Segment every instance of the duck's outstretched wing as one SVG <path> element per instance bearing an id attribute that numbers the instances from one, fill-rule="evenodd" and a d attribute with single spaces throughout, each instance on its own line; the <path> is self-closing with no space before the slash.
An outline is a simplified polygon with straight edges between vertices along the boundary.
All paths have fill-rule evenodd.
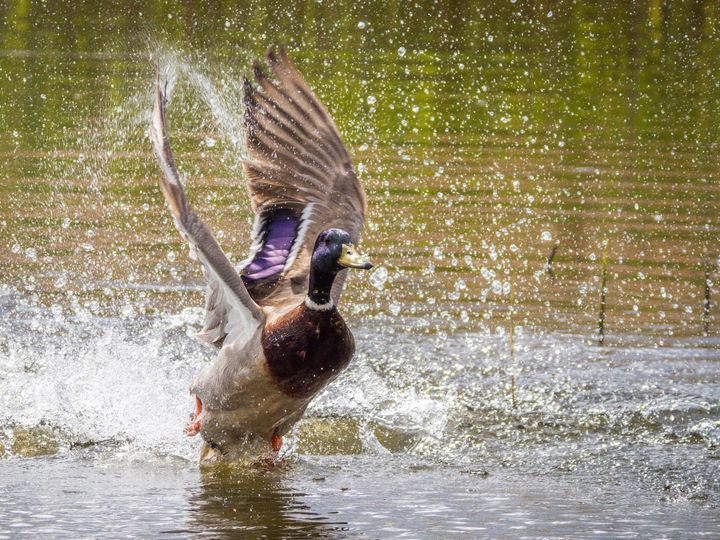
<path id="1" fill-rule="evenodd" d="M 158 73 L 154 107 L 149 133 L 162 171 L 160 186 L 174 219 L 175 224 L 181 234 L 189 242 L 191 256 L 199 260 L 208 282 L 206 293 L 206 313 L 204 330 L 197 336 L 206 341 L 220 345 L 227 335 L 230 340 L 244 340 L 265 320 L 264 314 L 248 293 L 241 278 L 223 252 L 209 229 L 188 205 L 171 150 L 166 128 L 165 113 L 166 97 L 160 83 L 160 78 Z"/>
<path id="2" fill-rule="evenodd" d="M 295 306 L 307 292 L 310 261 L 316 238 L 322 230 L 333 227 L 345 229 L 356 244 L 363 224 L 366 210 L 365 196 L 335 123 L 289 59 L 283 46 L 276 50 L 272 46 L 266 54 L 273 81 L 256 61 L 252 66 L 256 83 L 244 80 L 244 118 L 246 157 L 244 164 L 253 209 L 256 215 L 250 254 L 240 270 L 248 291 L 259 305 L 274 307 Z M 341 293 L 345 270 L 336 279 L 332 293 L 333 299 L 337 302 Z"/>

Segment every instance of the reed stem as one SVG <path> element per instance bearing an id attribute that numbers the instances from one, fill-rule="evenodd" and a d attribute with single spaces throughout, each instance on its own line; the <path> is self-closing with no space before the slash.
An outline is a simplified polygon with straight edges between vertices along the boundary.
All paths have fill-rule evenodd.
<path id="1" fill-rule="evenodd" d="M 705 264 L 704 284 L 703 318 L 703 334 L 705 337 L 709 336 L 710 322 L 711 296 L 711 283 L 712 285 L 711 277 L 712 267 L 709 262 Z"/>
<path id="2" fill-rule="evenodd" d="M 605 320 L 606 316 L 605 313 L 606 303 L 607 281 L 607 258 L 606 254 L 607 248 L 607 242 L 603 247 L 601 264 L 602 268 L 602 277 L 600 293 L 600 304 L 598 322 L 598 341 L 600 345 L 604 345 L 605 331 Z"/>
<path id="3" fill-rule="evenodd" d="M 509 347 L 510 362 L 511 370 L 514 365 L 514 329 L 515 327 L 514 322 L 515 298 L 514 286 L 511 290 L 509 314 L 509 333 L 508 331 Z M 515 374 L 511 372 L 511 397 L 512 407 L 516 409 L 516 391 L 515 393 L 516 385 Z"/>
<path id="4" fill-rule="evenodd" d="M 551 250 L 547 258 L 545 266 L 546 273 L 551 277 L 554 277 L 553 266 L 552 268 L 554 258 L 558 248 L 560 244 L 560 240 L 556 240 L 556 241 Z"/>
<path id="5" fill-rule="evenodd" d="M 513 313 L 513 309 L 511 306 L 510 313 L 509 343 L 510 361 L 511 366 L 514 365 L 514 325 L 512 313 Z M 516 409 L 516 395 L 515 391 L 516 383 L 514 373 L 511 376 L 511 395 L 512 407 Z"/>

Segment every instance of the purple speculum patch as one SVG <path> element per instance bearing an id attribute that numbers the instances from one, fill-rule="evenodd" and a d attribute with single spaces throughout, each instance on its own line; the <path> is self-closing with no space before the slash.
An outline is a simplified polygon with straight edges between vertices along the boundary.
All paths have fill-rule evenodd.
<path id="1" fill-rule="evenodd" d="M 268 278 L 282 271 L 287 260 L 294 240 L 297 234 L 298 218 L 289 210 L 278 210 L 269 215 L 263 227 L 265 238 L 263 246 L 256 254 L 250 264 L 246 266 L 243 272 L 243 276 L 246 280 L 255 281 Z"/>

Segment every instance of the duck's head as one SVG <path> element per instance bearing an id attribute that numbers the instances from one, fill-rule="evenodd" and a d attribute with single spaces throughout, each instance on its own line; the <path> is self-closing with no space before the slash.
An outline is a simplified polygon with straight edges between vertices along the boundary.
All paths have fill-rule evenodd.
<path id="1" fill-rule="evenodd" d="M 311 264 L 312 269 L 316 271 L 333 275 L 345 268 L 371 269 L 373 265 L 369 262 L 368 257 L 358 252 L 352 243 L 349 233 L 341 229 L 333 228 L 323 231 L 319 234 L 314 247 Z"/>

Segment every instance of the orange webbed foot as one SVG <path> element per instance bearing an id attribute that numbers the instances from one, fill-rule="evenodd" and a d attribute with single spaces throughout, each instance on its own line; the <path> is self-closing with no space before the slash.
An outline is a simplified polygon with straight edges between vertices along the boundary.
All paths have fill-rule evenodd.
<path id="1" fill-rule="evenodd" d="M 201 428 L 201 423 L 198 421 L 194 422 L 191 422 L 186 425 L 184 429 L 184 434 L 190 437 L 195 436 L 200 432 Z"/>
<path id="2" fill-rule="evenodd" d="M 202 402 L 199 397 L 195 396 L 196 401 L 196 405 L 195 410 L 190 416 L 190 422 L 185 426 L 184 430 L 184 434 L 191 437 L 197 435 L 201 430 L 201 423 L 199 419 L 202 412 Z"/>
<path id="3" fill-rule="evenodd" d="M 281 448 L 283 443 L 283 439 L 281 436 L 277 435 L 273 435 L 271 440 L 271 444 L 273 449 L 276 453 L 280 451 Z"/>

